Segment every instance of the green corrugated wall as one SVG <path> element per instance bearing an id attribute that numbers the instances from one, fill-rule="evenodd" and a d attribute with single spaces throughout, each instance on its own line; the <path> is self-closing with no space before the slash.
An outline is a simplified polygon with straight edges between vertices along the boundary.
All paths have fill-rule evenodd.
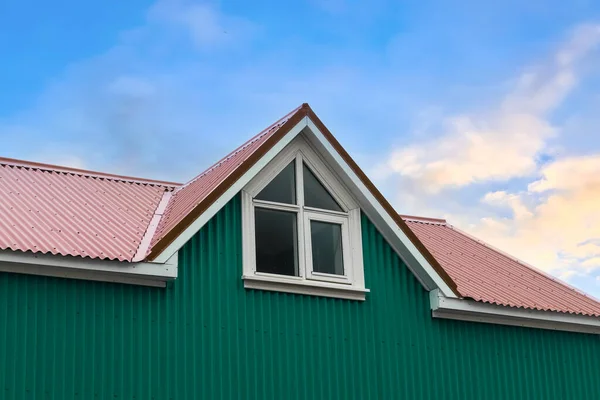
<path id="1" fill-rule="evenodd" d="M 0 273 L 0 399 L 427 399 L 600 399 L 600 343 L 597 336 L 434 319 L 430 317 L 428 295 L 366 218 L 362 218 L 366 284 L 371 290 L 366 302 L 358 302 L 279 293 L 245 290 L 242 283 L 240 201 L 236 197 L 181 250 L 179 278 L 164 289 Z"/>

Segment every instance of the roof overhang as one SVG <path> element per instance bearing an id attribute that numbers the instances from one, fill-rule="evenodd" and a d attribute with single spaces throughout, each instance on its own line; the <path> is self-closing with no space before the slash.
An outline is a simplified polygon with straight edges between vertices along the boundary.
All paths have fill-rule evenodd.
<path id="1" fill-rule="evenodd" d="M 115 260 L 101 260 L 69 256 L 46 254 L 27 253 L 3 249 L 0 253 L 0 272 L 7 272 L 97 281 L 114 282 L 128 284 L 159 287 L 165 287 L 167 282 L 177 277 L 178 261 L 178 253 L 176 252 L 167 260 L 163 263 L 136 262 L 127 262 Z"/>
<path id="2" fill-rule="evenodd" d="M 480 302 L 472 300 L 446 297 L 437 289 L 430 292 L 430 301 L 433 318 L 437 318 L 515 326 L 595 334 L 600 334 L 600 318 L 592 316 L 519 308 L 511 307 Z"/>
<path id="3" fill-rule="evenodd" d="M 428 251 L 378 190 L 308 106 L 306 104 L 303 117 L 292 120 L 281 128 L 281 132 L 272 143 L 268 144 L 259 158 L 239 166 L 235 177 L 214 191 L 219 194 L 205 203 L 196 206 L 203 211 L 165 247 L 156 255 L 150 257 L 155 262 L 164 263 L 196 234 L 216 213 L 236 195 L 282 150 L 298 135 L 303 134 L 308 141 L 336 173 L 360 203 L 361 208 L 380 231 L 392 247 L 427 290 L 439 289 L 446 297 L 457 297 L 456 285 Z"/>

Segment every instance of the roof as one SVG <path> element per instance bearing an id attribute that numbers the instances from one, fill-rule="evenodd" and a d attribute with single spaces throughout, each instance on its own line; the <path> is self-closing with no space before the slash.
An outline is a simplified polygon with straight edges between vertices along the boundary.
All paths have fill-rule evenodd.
<path id="1" fill-rule="evenodd" d="M 403 232 L 425 258 L 439 276 L 453 292 L 457 294 L 455 283 L 409 228 L 391 205 L 317 116 L 306 102 L 261 132 L 205 171 L 175 191 L 153 236 L 147 256 L 152 261 L 180 235 L 233 184 L 296 125 L 305 117 L 313 122 L 331 145 L 357 176 Z"/>
<path id="2" fill-rule="evenodd" d="M 215 164 L 185 184 L 130 177 L 4 158 L 0 158 L 0 214 L 7 217 L 0 218 L 0 250 L 7 250 L 124 261 L 152 260 L 184 231 L 231 186 L 296 125 L 304 118 L 309 118 L 384 209 L 449 287 L 460 297 L 506 306 L 600 316 L 600 302 L 458 230 L 440 219 L 404 216 L 398 214 L 307 104 L 302 104 Z"/>
<path id="3" fill-rule="evenodd" d="M 600 316 L 600 302 L 561 281 L 459 230 L 442 219 L 438 219 L 408 216 L 402 216 L 410 228 L 449 275 L 456 284 L 461 297 L 487 303 L 513 307 L 595 316 Z"/>
<path id="4" fill-rule="evenodd" d="M 96 259 L 131 261 L 135 255 L 158 205 L 165 193 L 171 191 L 177 184 L 166 182 L 122 176 L 5 158 L 0 158 L 0 215 L 0 249 L 85 257 Z"/>

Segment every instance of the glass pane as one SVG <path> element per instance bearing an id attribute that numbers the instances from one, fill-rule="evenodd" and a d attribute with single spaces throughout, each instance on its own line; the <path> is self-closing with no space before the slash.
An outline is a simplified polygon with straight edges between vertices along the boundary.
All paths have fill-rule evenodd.
<path id="1" fill-rule="evenodd" d="M 297 213 L 267 209 L 256 207 L 255 212 L 256 258 L 256 263 L 257 271 L 276 274 L 298 276 L 297 228 Z"/>
<path id="2" fill-rule="evenodd" d="M 338 211 L 343 211 L 343 210 L 331 195 L 319 181 L 309 168 L 304 163 L 303 170 L 305 205 L 310 207 Z"/>
<path id="3" fill-rule="evenodd" d="M 256 199 L 290 204 L 296 204 L 296 195 L 295 162 L 293 161 L 288 165 L 256 196 Z"/>
<path id="4" fill-rule="evenodd" d="M 317 221 L 311 221 L 311 235 L 313 271 L 317 272 L 340 275 L 344 275 L 343 261 L 341 225 Z"/>

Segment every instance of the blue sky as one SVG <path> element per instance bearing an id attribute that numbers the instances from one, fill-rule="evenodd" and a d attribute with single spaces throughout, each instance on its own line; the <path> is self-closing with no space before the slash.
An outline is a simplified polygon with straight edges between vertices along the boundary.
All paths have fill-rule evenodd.
<path id="1" fill-rule="evenodd" d="M 480 1 L 387 1 L 311 0 L 303 2 L 241 1 L 219 2 L 174 0 L 88 1 L 59 0 L 51 2 L 4 0 L 0 6 L 0 136 L 3 145 L 0 155 L 163 179 L 185 181 L 302 102 L 308 102 L 401 213 L 444 217 L 459 227 L 588 292 L 600 296 L 600 182 L 600 67 L 600 5 L 592 1 Z"/>

